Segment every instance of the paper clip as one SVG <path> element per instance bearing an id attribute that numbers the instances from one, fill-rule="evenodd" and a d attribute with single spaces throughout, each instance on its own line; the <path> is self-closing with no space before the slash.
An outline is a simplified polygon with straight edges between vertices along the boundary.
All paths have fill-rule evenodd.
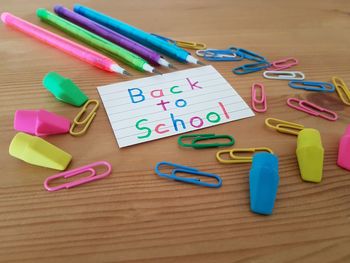
<path id="1" fill-rule="evenodd" d="M 84 105 L 79 113 L 75 117 L 70 129 L 70 134 L 74 136 L 79 136 L 85 134 L 87 130 L 91 124 L 96 115 L 96 113 L 99 107 L 99 101 L 95 100 L 88 100 Z M 95 104 L 90 112 L 82 121 L 81 118 L 87 111 L 87 109 L 90 104 Z M 80 131 L 76 132 L 74 130 L 77 126 L 81 126 L 79 125 L 86 125 Z"/>
<path id="2" fill-rule="evenodd" d="M 269 67 L 268 70 L 275 71 L 277 71 L 287 69 L 293 66 L 298 65 L 298 60 L 292 57 L 288 57 L 290 58 L 287 58 L 271 62 Z"/>
<path id="3" fill-rule="evenodd" d="M 253 110 L 257 112 L 266 112 L 267 108 L 267 102 L 264 85 L 259 83 L 254 83 L 252 86 L 251 90 L 252 96 L 251 102 Z M 260 89 L 260 98 L 257 97 L 257 90 Z M 261 108 L 256 107 L 258 106 L 259 104 Z"/>
<path id="4" fill-rule="evenodd" d="M 218 175 L 202 172 L 197 169 L 194 168 L 168 162 L 160 162 L 156 164 L 155 171 L 159 176 L 169 179 L 177 181 L 186 183 L 193 184 L 205 187 L 217 188 L 221 187 L 222 183 L 222 180 Z M 200 178 L 192 178 L 177 176 L 178 173 L 183 173 L 201 176 L 215 179 L 218 183 L 210 183 L 201 181 Z M 167 166 L 174 167 L 174 168 L 170 174 L 161 173 L 159 170 L 160 165 L 161 166 Z"/>
<path id="5" fill-rule="evenodd" d="M 289 82 L 289 86 L 295 89 L 301 89 L 309 91 L 324 92 L 334 92 L 335 88 L 333 84 L 325 82 L 307 81 L 297 80 L 293 80 Z"/>
<path id="6" fill-rule="evenodd" d="M 63 189 L 67 189 L 87 183 L 101 179 L 109 175 L 110 174 L 112 169 L 110 164 L 108 162 L 104 161 L 100 161 L 84 166 L 71 170 L 54 175 L 49 177 L 44 181 L 44 185 L 45 189 L 51 192 Z M 90 173 L 86 177 L 78 179 L 78 180 L 67 183 L 62 184 L 58 186 L 50 187 L 49 184 L 52 180 L 54 180 L 58 178 L 62 178 L 66 179 L 71 177 L 80 175 L 86 173 Z M 103 166 L 107 168 L 107 170 L 106 171 L 102 173 L 97 175 L 95 169 L 93 168 L 98 166 Z"/>
<path id="7" fill-rule="evenodd" d="M 298 135 L 300 131 L 304 129 L 305 128 L 304 126 L 299 124 L 286 121 L 274 118 L 268 118 L 266 119 L 265 120 L 265 124 L 269 127 L 274 129 L 282 133 L 294 135 Z"/>
<path id="8" fill-rule="evenodd" d="M 237 67 L 232 70 L 232 72 L 238 75 L 241 75 L 256 72 L 264 69 L 268 67 L 269 65 L 269 63 L 265 61 L 261 61 L 261 62 L 251 64 L 247 64 Z"/>
<path id="9" fill-rule="evenodd" d="M 314 116 L 320 117 L 330 121 L 335 121 L 338 119 L 338 115 L 334 112 L 317 105 L 306 100 L 300 100 L 296 98 L 290 98 L 286 101 L 288 106 L 297 110 L 302 111 L 311 115 Z"/>
<path id="10" fill-rule="evenodd" d="M 168 42 L 180 47 L 196 50 L 206 49 L 206 44 L 202 43 L 190 42 L 186 41 L 174 40 L 170 38 L 165 37 L 157 34 L 152 33 L 152 35 L 153 35 Z"/>
<path id="11" fill-rule="evenodd" d="M 244 59 L 244 57 L 243 56 L 239 56 L 231 50 L 229 49 L 224 50 L 214 49 L 208 49 L 204 50 L 197 50 L 196 53 L 199 56 L 204 58 L 205 60 L 210 61 L 240 61 Z"/>
<path id="12" fill-rule="evenodd" d="M 251 51 L 245 49 L 239 48 L 233 46 L 228 48 L 233 51 L 233 52 L 242 56 L 247 59 L 255 61 L 261 62 L 265 61 L 266 63 L 266 58 L 262 56 Z"/>
<path id="13" fill-rule="evenodd" d="M 268 79 L 272 79 L 287 80 L 303 80 L 305 79 L 305 75 L 301 72 L 297 71 L 264 71 L 263 74 L 264 77 Z"/>
<path id="14" fill-rule="evenodd" d="M 332 80 L 333 83 L 336 89 L 336 91 L 338 95 L 344 104 L 350 106 L 350 91 L 346 84 L 342 79 L 337 77 L 333 77 Z"/>
<path id="15" fill-rule="evenodd" d="M 252 154 L 256 152 L 266 152 L 273 153 L 273 152 L 270 148 L 264 147 L 259 147 L 257 148 L 239 148 L 228 150 L 222 150 L 217 152 L 216 154 L 216 158 L 218 162 L 226 164 L 241 163 L 251 163 L 253 157 L 251 156 L 238 156 L 233 153 L 252 153 Z M 228 154 L 230 158 L 229 159 L 225 159 L 220 156 L 225 155 L 223 154 Z"/>
<path id="16" fill-rule="evenodd" d="M 232 136 L 228 135 L 224 135 L 206 134 L 191 134 L 189 135 L 183 135 L 179 136 L 178 140 L 178 144 L 183 147 L 191 147 L 195 149 L 213 148 L 218 147 L 232 146 L 235 142 L 234 138 Z M 199 142 L 207 140 L 214 140 L 216 139 L 228 139 L 229 141 L 225 143 L 199 143 Z M 192 139 L 190 143 L 185 143 L 184 144 L 183 139 L 188 139 L 188 138 Z"/>

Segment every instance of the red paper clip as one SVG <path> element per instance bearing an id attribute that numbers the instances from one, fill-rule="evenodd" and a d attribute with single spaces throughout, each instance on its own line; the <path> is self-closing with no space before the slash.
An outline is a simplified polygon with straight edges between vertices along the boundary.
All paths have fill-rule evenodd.
<path id="1" fill-rule="evenodd" d="M 55 191 L 63 189 L 67 189 L 87 183 L 104 178 L 110 174 L 112 169 L 110 164 L 104 161 L 100 161 L 84 166 L 71 170 L 51 176 L 46 179 L 44 183 L 44 187 L 49 191 Z M 78 180 L 67 183 L 52 187 L 48 186 L 49 182 L 55 179 L 63 177 L 65 179 L 85 173 L 85 172 L 89 173 L 89 175 L 83 178 L 78 179 Z M 104 166 L 108 169 L 106 171 L 98 175 L 96 175 L 96 170 L 93 168 L 98 166 Z"/>
<path id="2" fill-rule="evenodd" d="M 300 100 L 296 98 L 290 98 L 286 101 L 288 106 L 297 110 L 302 111 L 311 115 L 320 117 L 330 121 L 334 121 L 338 119 L 338 115 L 334 112 L 317 105 L 306 100 Z M 296 105 L 292 103 L 297 103 L 297 105 Z"/>
<path id="3" fill-rule="evenodd" d="M 251 102 L 253 110 L 257 112 L 266 112 L 267 108 L 267 102 L 264 85 L 259 83 L 254 83 L 252 86 L 251 90 L 252 96 Z M 260 98 L 257 97 L 257 89 L 260 89 Z M 260 108 L 257 108 L 258 104 Z"/>
<path id="4" fill-rule="evenodd" d="M 298 60 L 292 57 L 288 57 L 290 58 L 287 58 L 275 61 L 271 63 L 270 62 L 270 66 L 267 70 L 273 71 L 277 71 L 285 69 L 287 69 L 298 64 Z"/>

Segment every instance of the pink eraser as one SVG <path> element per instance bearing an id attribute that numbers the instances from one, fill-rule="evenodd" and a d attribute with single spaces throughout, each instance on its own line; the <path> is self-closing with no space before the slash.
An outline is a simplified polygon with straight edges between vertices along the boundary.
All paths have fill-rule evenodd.
<path id="1" fill-rule="evenodd" d="M 14 127 L 16 130 L 21 131 L 39 136 L 44 136 L 48 135 L 68 133 L 70 128 L 70 121 L 64 117 L 48 111 L 44 110 L 17 110 L 15 114 Z"/>
<path id="2" fill-rule="evenodd" d="M 339 145 L 338 153 L 338 157 L 337 164 L 341 167 L 350 171 L 350 124 L 347 128 L 345 133 L 341 138 Z"/>

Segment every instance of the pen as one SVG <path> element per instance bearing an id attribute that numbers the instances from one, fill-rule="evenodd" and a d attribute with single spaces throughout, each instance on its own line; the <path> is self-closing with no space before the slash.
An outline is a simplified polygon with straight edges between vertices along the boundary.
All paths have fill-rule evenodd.
<path id="1" fill-rule="evenodd" d="M 115 57 L 139 71 L 149 71 L 147 72 L 162 74 L 158 72 L 143 59 L 140 57 L 128 51 L 121 47 L 114 44 L 109 41 L 102 38 L 62 18 L 52 13 L 45 9 L 37 9 L 37 16 L 43 21 L 67 33 L 89 45 L 98 49 L 106 53 L 111 56 L 115 56 Z"/>
<path id="2" fill-rule="evenodd" d="M 54 12 L 59 16 L 87 30 L 128 50 L 138 55 L 152 63 L 168 67 L 174 67 L 170 63 L 163 58 L 156 52 L 128 38 L 97 23 L 62 6 L 56 5 L 54 8 Z"/>
<path id="3" fill-rule="evenodd" d="M 100 54 L 94 51 L 69 40 L 46 30 L 11 14 L 4 11 L 1 16 L 1 20 L 7 25 L 12 27 L 49 45 L 54 47 L 66 53 L 79 59 L 103 70 L 111 72 L 116 72 L 121 74 L 130 75 L 130 74 L 122 68 L 115 62 L 107 57 Z"/>
<path id="4" fill-rule="evenodd" d="M 158 51 L 181 62 L 188 62 L 196 64 L 204 64 L 195 58 L 194 58 L 190 53 L 183 49 L 171 44 L 166 41 L 162 40 L 157 37 L 123 22 L 103 14 L 87 7 L 80 5 L 74 5 L 74 12 L 78 13 L 96 22 L 130 38 L 150 48 Z"/>

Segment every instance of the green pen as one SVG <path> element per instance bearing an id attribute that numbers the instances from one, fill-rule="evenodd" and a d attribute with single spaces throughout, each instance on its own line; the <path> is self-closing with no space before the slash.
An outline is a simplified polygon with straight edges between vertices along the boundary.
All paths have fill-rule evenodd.
<path id="1" fill-rule="evenodd" d="M 106 53 L 111 56 L 115 57 L 135 69 L 143 72 L 144 71 L 161 74 L 161 73 L 157 71 L 142 58 L 135 54 L 105 39 L 70 22 L 52 13 L 45 9 L 39 8 L 41 9 L 37 9 L 37 16 L 43 21 L 61 30 L 87 44 Z"/>

